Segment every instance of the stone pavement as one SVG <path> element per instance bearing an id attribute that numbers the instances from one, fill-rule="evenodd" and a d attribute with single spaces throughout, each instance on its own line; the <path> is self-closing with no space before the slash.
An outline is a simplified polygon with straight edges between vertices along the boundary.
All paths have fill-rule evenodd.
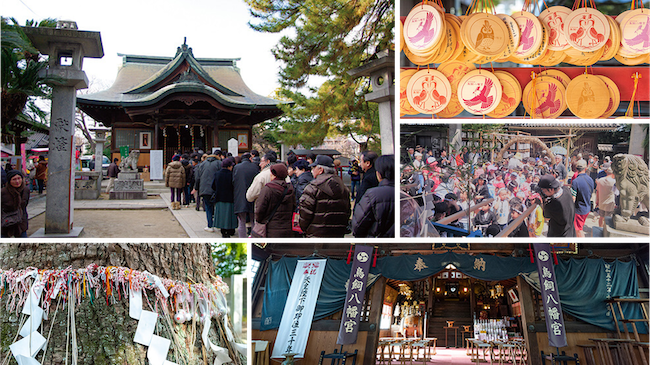
<path id="1" fill-rule="evenodd" d="M 190 238 L 221 238 L 220 232 L 207 232 L 202 228 L 206 227 L 206 216 L 204 210 L 196 211 L 192 203 L 188 209 L 184 207 L 179 210 L 171 210 L 170 194 L 150 195 L 148 200 L 109 200 L 107 194 L 102 193 L 102 199 L 96 200 L 75 200 L 74 207 L 75 211 L 86 210 L 122 210 L 155 209 L 168 208 L 185 231 Z M 27 207 L 28 215 L 31 219 L 45 212 L 46 198 L 46 194 L 41 195 L 33 194 Z M 83 214 L 81 211 L 76 214 Z"/>

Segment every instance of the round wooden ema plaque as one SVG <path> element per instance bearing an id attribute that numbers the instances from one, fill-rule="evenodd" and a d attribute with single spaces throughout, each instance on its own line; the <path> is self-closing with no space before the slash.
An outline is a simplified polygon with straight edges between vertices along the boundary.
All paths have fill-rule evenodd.
<path id="1" fill-rule="evenodd" d="M 444 27 L 442 18 L 440 13 L 437 9 L 430 5 L 421 4 L 412 8 L 407 17 L 404 24 L 404 39 L 406 44 L 412 53 L 420 55 L 426 54 L 436 46 L 442 37 Z"/>
<path id="2" fill-rule="evenodd" d="M 464 110 L 458 99 L 457 90 L 458 85 L 462 77 L 468 72 L 476 69 L 474 65 L 475 64 L 458 61 L 449 61 L 440 64 L 437 70 L 441 72 L 447 78 L 450 83 L 452 91 L 452 95 L 449 103 L 444 109 L 437 113 L 438 117 L 450 118 L 459 114 Z"/>
<path id="3" fill-rule="evenodd" d="M 400 52 L 405 48 L 404 33 L 403 23 L 401 21 L 399 22 L 400 26 Z"/>
<path id="4" fill-rule="evenodd" d="M 617 22 L 610 16 L 606 15 L 607 20 L 610 24 L 610 37 L 606 42 L 604 48 L 603 54 L 600 59 L 601 61 L 608 60 L 614 57 L 618 52 L 620 48 L 621 36 L 620 28 Z"/>
<path id="5" fill-rule="evenodd" d="M 462 62 L 473 62 L 479 59 L 481 56 L 475 53 L 470 49 L 466 46 L 465 46 L 459 55 L 455 60 Z"/>
<path id="6" fill-rule="evenodd" d="M 519 45 L 513 56 L 520 58 L 528 57 L 535 53 L 539 48 L 542 41 L 543 31 L 541 23 L 538 18 L 528 12 L 520 11 L 515 13 L 511 16 L 518 24 L 520 31 L 520 38 Z"/>
<path id="7" fill-rule="evenodd" d="M 462 52 L 465 47 L 460 37 L 460 19 L 454 15 L 450 14 L 445 14 L 445 19 L 447 23 L 448 29 L 451 28 L 456 37 L 456 43 L 454 47 L 454 51 L 453 51 L 451 56 L 450 56 L 449 60 L 455 60 Z"/>
<path id="8" fill-rule="evenodd" d="M 562 51 L 556 51 L 548 50 L 547 48 L 547 54 L 538 63 L 542 66 L 548 67 L 555 66 L 564 61 L 566 57 L 566 54 Z"/>
<path id="9" fill-rule="evenodd" d="M 450 59 L 455 52 L 457 46 L 457 42 L 459 38 L 458 35 L 453 27 L 451 22 L 445 19 L 444 21 L 446 24 L 445 31 L 446 35 L 441 42 L 437 56 L 433 63 L 441 63 L 446 61 Z"/>
<path id="10" fill-rule="evenodd" d="M 596 51 L 604 46 L 609 37 L 610 31 L 610 25 L 606 17 L 600 11 L 590 8 L 579 8 L 567 16 L 564 31 L 570 45 L 577 50 L 588 52 Z"/>
<path id="11" fill-rule="evenodd" d="M 502 89 L 498 78 L 492 73 L 486 70 L 474 70 L 466 74 L 459 83 L 457 91 L 458 98 L 460 103 L 466 111 L 476 115 L 484 115 L 489 113 L 497 107 L 501 99 L 502 93 Z"/>
<path id="12" fill-rule="evenodd" d="M 542 33 L 540 38 L 541 42 L 538 49 L 533 53 L 527 57 L 519 58 L 521 61 L 521 63 L 532 64 L 537 64 L 545 56 L 548 44 L 549 38 L 549 32 L 547 26 L 541 23 Z"/>
<path id="13" fill-rule="evenodd" d="M 647 55 L 642 55 L 635 57 L 627 57 L 620 54 L 620 51 L 614 58 L 621 63 L 625 65 L 631 66 L 638 65 L 643 63 L 647 63 L 650 61 L 649 60 Z"/>
<path id="14" fill-rule="evenodd" d="M 601 59 L 603 54 L 605 50 L 605 47 L 601 47 L 600 49 L 590 52 L 586 51 L 580 51 L 573 48 L 570 48 L 564 51 L 567 57 L 564 62 L 580 66 L 587 66 L 592 65 Z"/>
<path id="15" fill-rule="evenodd" d="M 554 119 L 561 115 L 566 108 L 566 104 L 565 89 L 561 82 L 550 76 L 537 76 L 536 80 L 531 80 L 526 86 L 523 91 L 522 103 L 525 109 L 530 115 L 536 118 Z M 533 90 L 533 83 L 536 85 Z"/>
<path id="16" fill-rule="evenodd" d="M 568 42 L 564 32 L 564 26 L 566 17 L 573 11 L 565 6 L 553 6 L 543 11 L 539 16 L 540 21 L 548 27 L 549 31 L 549 39 L 548 48 L 553 51 L 562 51 L 572 46 Z"/>
<path id="17" fill-rule="evenodd" d="M 413 115 L 418 114 L 418 111 L 413 108 L 410 104 L 408 100 L 406 90 L 408 82 L 413 75 L 418 71 L 414 69 L 402 69 L 400 72 L 400 116 L 409 115 Z"/>
<path id="18" fill-rule="evenodd" d="M 502 88 L 502 95 L 501 100 L 495 109 L 491 112 L 487 114 L 489 117 L 496 118 L 502 118 L 511 114 L 518 106 L 521 100 L 522 94 L 521 86 L 516 78 L 508 72 L 502 71 L 495 71 L 494 75 L 498 78 Z"/>
<path id="19" fill-rule="evenodd" d="M 408 47 L 405 47 L 403 51 L 408 60 L 415 65 L 424 66 L 429 64 L 429 60 L 430 56 L 420 56 L 413 53 L 412 53 Z"/>
<path id="20" fill-rule="evenodd" d="M 567 105 L 573 114 L 583 119 L 592 119 L 597 118 L 604 114 L 607 109 L 610 94 L 606 84 L 601 78 L 595 75 L 588 75 L 582 74 L 572 79 L 566 89 Z"/>
<path id="21" fill-rule="evenodd" d="M 615 19 L 619 25 L 621 24 L 624 19 L 632 10 L 627 10 L 618 15 Z"/>
<path id="22" fill-rule="evenodd" d="M 543 71 L 538 74 L 540 76 L 550 76 L 556 79 L 561 82 L 565 90 L 571 80 L 571 78 L 565 73 L 559 70 L 555 69 L 548 69 Z"/>
<path id="23" fill-rule="evenodd" d="M 503 21 L 506 26 L 508 30 L 509 36 L 508 42 L 504 51 L 501 57 L 504 60 L 515 52 L 518 47 L 520 38 L 520 30 L 518 25 L 515 20 L 511 17 L 505 14 L 497 14 L 496 16 Z"/>
<path id="24" fill-rule="evenodd" d="M 494 15 L 486 13 L 474 13 L 467 18 L 461 25 L 461 32 L 463 32 L 467 42 L 466 45 L 476 53 L 483 56 L 500 56 L 505 50 L 509 41 L 508 30 L 505 24 L 501 19 Z"/>
<path id="25" fill-rule="evenodd" d="M 428 69 L 416 72 L 410 79 L 407 85 L 406 91 L 408 100 L 412 107 L 420 113 L 429 114 L 435 114 L 442 110 L 448 105 L 452 92 L 450 83 L 442 73 L 436 70 Z"/>
<path id="26" fill-rule="evenodd" d="M 609 78 L 605 76 L 599 75 L 597 76 L 604 81 L 607 86 L 609 93 L 609 102 L 606 110 L 603 115 L 600 116 L 601 119 L 608 118 L 613 115 L 618 108 L 620 101 L 620 92 L 616 84 Z"/>
<path id="27" fill-rule="evenodd" d="M 622 47 L 635 55 L 645 54 L 650 52 L 650 9 L 640 8 L 632 11 L 625 16 L 620 25 Z"/>

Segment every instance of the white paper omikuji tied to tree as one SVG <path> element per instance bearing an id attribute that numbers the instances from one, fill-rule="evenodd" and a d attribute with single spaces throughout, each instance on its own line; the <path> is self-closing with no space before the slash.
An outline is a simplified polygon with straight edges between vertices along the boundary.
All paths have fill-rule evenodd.
<path id="1" fill-rule="evenodd" d="M 276 339 L 272 355 L 272 358 L 283 358 L 285 353 L 292 353 L 297 354 L 294 358 L 303 358 L 311 326 L 317 299 L 326 265 L 326 260 L 298 260 L 296 267 Z"/>

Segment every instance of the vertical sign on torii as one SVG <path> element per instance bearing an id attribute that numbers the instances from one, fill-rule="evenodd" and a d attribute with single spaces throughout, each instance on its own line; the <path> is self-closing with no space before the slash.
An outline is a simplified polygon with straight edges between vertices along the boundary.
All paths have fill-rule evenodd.
<path id="1" fill-rule="evenodd" d="M 78 31 L 76 23 L 72 21 L 59 21 L 56 28 L 30 27 L 23 27 L 23 30 L 40 53 L 49 56 L 49 65 L 42 75 L 58 78 L 53 88 L 49 140 L 48 165 L 45 229 L 36 232 L 34 236 L 53 235 L 64 236 L 79 235 L 81 228 L 73 228 L 74 184 L 74 149 L 76 90 L 88 87 L 88 80 L 82 68 L 84 57 L 101 58 L 104 54 L 99 32 Z"/>

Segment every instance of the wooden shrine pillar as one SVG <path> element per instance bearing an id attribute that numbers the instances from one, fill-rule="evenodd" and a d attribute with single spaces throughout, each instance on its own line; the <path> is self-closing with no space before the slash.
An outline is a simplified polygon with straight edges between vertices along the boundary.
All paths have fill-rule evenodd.
<path id="1" fill-rule="evenodd" d="M 385 292 L 386 280 L 385 276 L 381 276 L 375 283 L 372 288 L 370 293 L 371 307 L 368 319 L 369 325 L 363 360 L 363 365 L 371 365 L 375 364 L 376 352 L 380 335 L 380 324 L 383 305 L 383 300 Z"/>
<path id="2" fill-rule="evenodd" d="M 523 278 L 522 276 L 517 276 L 517 285 L 519 290 L 519 294 L 521 306 L 522 330 L 526 343 L 528 354 L 528 365 L 541 365 L 540 349 L 537 340 L 537 334 L 534 330 L 535 326 L 535 315 L 532 291 L 533 290 Z"/>
<path id="3" fill-rule="evenodd" d="M 156 150 L 161 148 L 159 144 L 160 141 L 159 140 L 158 134 L 160 130 L 160 124 L 158 119 L 156 118 L 155 117 L 154 128 L 153 139 L 153 143 L 152 145 Z"/>
<path id="4" fill-rule="evenodd" d="M 470 283 L 469 287 L 470 293 L 470 316 L 471 314 L 473 319 L 475 318 L 474 315 L 476 312 L 476 300 L 474 290 L 474 285 L 475 281 L 474 279 L 470 277 L 469 281 Z"/>

